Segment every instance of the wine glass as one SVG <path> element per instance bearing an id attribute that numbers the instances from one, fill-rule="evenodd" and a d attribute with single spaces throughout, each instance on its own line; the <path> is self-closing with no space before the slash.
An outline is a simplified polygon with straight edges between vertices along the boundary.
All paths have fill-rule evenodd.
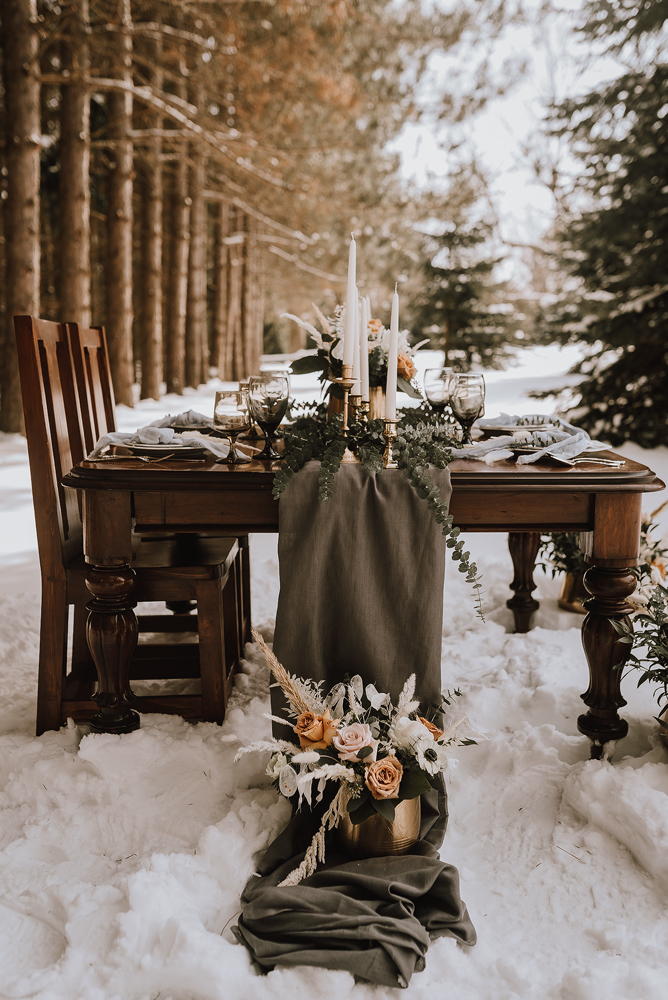
<path id="1" fill-rule="evenodd" d="M 261 428 L 265 435 L 265 447 L 256 457 L 260 459 L 276 459 L 280 457 L 277 451 L 272 447 L 271 437 L 285 415 L 287 410 L 290 394 L 289 376 L 273 372 L 266 372 L 259 375 L 251 376 L 249 380 L 248 395 L 250 413 L 253 419 Z"/>
<path id="2" fill-rule="evenodd" d="M 439 368 L 431 368 L 426 370 L 424 378 L 424 389 L 426 397 L 432 408 L 440 414 L 444 413 L 450 401 L 450 384 L 452 377 L 452 369 L 448 367 L 443 367 Z"/>
<path id="3" fill-rule="evenodd" d="M 471 428 L 475 420 L 484 413 L 485 386 L 483 374 L 462 373 L 453 375 L 450 384 L 450 406 L 454 415 L 461 426 L 463 431 L 462 445 L 472 444 Z"/>
<path id="4" fill-rule="evenodd" d="M 215 398 L 213 422 L 215 427 L 224 432 L 230 441 L 230 450 L 224 463 L 231 465 L 248 463 L 250 459 L 237 453 L 235 449 L 236 437 L 243 431 L 247 431 L 250 427 L 250 418 L 248 410 L 246 392 L 237 390 L 222 390 L 216 392 Z"/>

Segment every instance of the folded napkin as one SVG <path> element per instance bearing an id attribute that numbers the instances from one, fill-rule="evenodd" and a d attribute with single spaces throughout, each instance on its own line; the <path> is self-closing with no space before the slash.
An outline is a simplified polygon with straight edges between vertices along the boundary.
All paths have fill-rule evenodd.
<path id="1" fill-rule="evenodd" d="M 208 436 L 188 435 L 182 435 L 176 436 L 172 426 L 157 427 L 155 423 L 134 432 L 111 432 L 101 437 L 88 457 L 89 460 L 95 460 L 108 445 L 147 445 L 166 444 L 174 448 L 174 452 L 184 447 L 197 447 L 204 448 L 218 458 L 224 458 L 229 452 L 229 441 Z"/>
<path id="2" fill-rule="evenodd" d="M 212 426 L 212 419 L 194 410 L 190 410 L 175 416 L 168 415 L 153 422 L 148 426 L 152 427 L 165 428 L 176 426 L 191 426 L 194 428 L 200 426 Z"/>
<path id="3" fill-rule="evenodd" d="M 558 458 L 572 459 L 587 452 L 595 452 L 611 447 L 606 443 L 592 440 L 586 431 L 581 430 L 559 417 L 549 419 L 553 425 L 559 425 L 557 430 L 531 430 L 519 425 L 515 434 L 499 436 L 467 448 L 453 449 L 453 457 L 481 460 L 489 464 L 512 457 L 512 449 L 521 444 L 539 446 L 539 450 L 526 454 L 520 454 L 517 459 L 517 465 L 534 463 L 546 455 L 552 455 Z M 502 413 L 499 417 L 477 421 L 476 426 L 482 430 L 496 426 L 512 426 L 519 419 L 529 419 L 532 415 L 522 418 Z"/>

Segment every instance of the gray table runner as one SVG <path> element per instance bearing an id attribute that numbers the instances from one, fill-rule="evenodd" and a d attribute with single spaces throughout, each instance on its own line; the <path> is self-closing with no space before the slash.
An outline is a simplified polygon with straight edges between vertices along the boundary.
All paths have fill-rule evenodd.
<path id="1" fill-rule="evenodd" d="M 348 674 L 359 673 L 366 683 L 374 683 L 379 691 L 388 691 L 395 705 L 405 680 L 415 671 L 418 695 L 425 705 L 439 701 L 441 689 L 441 650 L 445 541 L 432 514 L 400 470 L 387 470 L 378 476 L 360 465 L 343 465 L 336 475 L 333 500 L 322 503 L 318 498 L 319 462 L 311 461 L 289 484 L 279 508 L 279 550 L 280 588 L 273 650 L 288 672 L 325 681 L 325 690 Z M 429 469 L 443 501 L 449 501 L 451 490 L 449 470 Z"/>
<path id="2" fill-rule="evenodd" d="M 279 505 L 280 588 L 273 651 L 290 673 L 323 681 L 324 693 L 347 674 L 359 673 L 365 681 L 390 694 L 394 704 L 408 676 L 417 674 L 417 695 L 425 707 L 440 700 L 445 541 L 430 511 L 400 470 L 387 470 L 379 476 L 358 465 L 342 466 L 336 476 L 333 500 L 322 503 L 318 498 L 319 463 L 312 461 L 291 481 Z M 440 790 L 422 796 L 421 840 L 409 856 L 352 861 L 336 847 L 335 834 L 328 837 L 326 863 L 313 875 L 292 888 L 278 885 L 300 863 L 320 820 L 321 809 L 299 812 L 267 851 L 242 897 L 242 912 L 235 933 L 263 969 L 287 965 L 307 965 L 348 970 L 361 979 L 387 986 L 406 986 L 413 972 L 420 970 L 431 938 L 449 934 L 472 946 L 476 934 L 459 895 L 457 871 L 437 858 L 447 823 L 447 801 L 443 782 Z M 451 497 L 449 470 L 430 469 L 444 501 Z M 272 713 L 283 715 L 283 693 L 272 687 Z M 290 738 L 289 728 L 275 725 L 276 736 Z"/>

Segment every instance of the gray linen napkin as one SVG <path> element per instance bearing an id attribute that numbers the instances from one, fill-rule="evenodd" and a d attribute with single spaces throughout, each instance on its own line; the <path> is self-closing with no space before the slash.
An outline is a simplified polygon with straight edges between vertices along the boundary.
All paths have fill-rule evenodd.
<path id="1" fill-rule="evenodd" d="M 152 424 L 133 432 L 114 431 L 102 436 L 97 442 L 87 459 L 94 461 L 104 450 L 108 445 L 136 445 L 143 444 L 148 445 L 167 444 L 176 451 L 184 447 L 201 447 L 208 451 L 218 458 L 224 458 L 229 452 L 229 442 L 225 440 L 191 434 L 176 435 L 172 427 L 162 427 Z"/>

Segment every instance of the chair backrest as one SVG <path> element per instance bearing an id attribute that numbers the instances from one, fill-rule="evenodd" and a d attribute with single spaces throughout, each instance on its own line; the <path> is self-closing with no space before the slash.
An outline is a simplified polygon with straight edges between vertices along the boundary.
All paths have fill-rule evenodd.
<path id="1" fill-rule="evenodd" d="M 92 451 L 101 436 L 116 429 L 114 396 L 110 372 L 105 332 L 103 327 L 83 328 L 74 323 L 66 323 L 73 361 L 75 382 L 78 395 L 83 434 L 84 454 L 76 459 L 79 461 Z"/>
<path id="2" fill-rule="evenodd" d="M 81 416 L 75 388 L 71 353 L 65 325 L 26 316 L 14 316 L 19 368 L 35 510 L 39 554 L 43 573 L 53 573 L 66 566 L 82 549 L 82 526 L 76 492 L 63 487 L 60 482 L 76 462 L 73 456 L 82 450 Z"/>

